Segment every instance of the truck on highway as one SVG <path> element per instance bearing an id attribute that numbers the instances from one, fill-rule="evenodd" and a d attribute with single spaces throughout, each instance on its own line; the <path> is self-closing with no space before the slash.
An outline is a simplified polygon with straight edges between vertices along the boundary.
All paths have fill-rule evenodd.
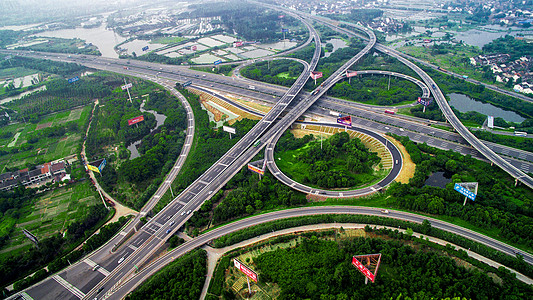
<path id="1" fill-rule="evenodd" d="M 328 112 L 330 113 L 330 115 L 337 117 L 341 117 L 341 114 L 337 112 L 333 111 Z"/>
<path id="2" fill-rule="evenodd" d="M 516 136 L 527 136 L 527 132 L 525 132 L 515 131 L 514 134 Z"/>
<path id="3" fill-rule="evenodd" d="M 462 75 L 463 80 L 464 79 L 468 79 L 469 76 L 465 75 Z"/>
<path id="4" fill-rule="evenodd" d="M 261 143 L 261 140 L 257 140 L 253 145 L 254 147 L 258 147 Z"/>
<path id="5" fill-rule="evenodd" d="M 255 90 L 255 86 L 251 85 L 249 85 L 249 89 L 254 90 Z"/>
<path id="6" fill-rule="evenodd" d="M 383 111 L 388 114 L 394 115 L 396 113 L 393 111 L 387 110 Z"/>
<path id="7" fill-rule="evenodd" d="M 389 214 L 389 211 L 385 209 L 381 209 L 381 213 L 385 214 Z"/>

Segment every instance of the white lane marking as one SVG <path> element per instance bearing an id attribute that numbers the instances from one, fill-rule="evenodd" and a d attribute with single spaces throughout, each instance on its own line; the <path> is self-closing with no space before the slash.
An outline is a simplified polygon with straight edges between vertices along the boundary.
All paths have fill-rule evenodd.
<path id="1" fill-rule="evenodd" d="M 54 275 L 52 278 L 57 281 L 57 282 L 68 290 L 77 297 L 81 299 L 85 297 L 85 294 L 82 292 L 77 288 L 68 282 L 58 275 Z"/>

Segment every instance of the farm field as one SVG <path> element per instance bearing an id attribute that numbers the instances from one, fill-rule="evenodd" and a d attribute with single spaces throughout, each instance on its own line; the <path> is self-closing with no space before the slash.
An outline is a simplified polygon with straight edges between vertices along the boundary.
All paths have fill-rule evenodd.
<path id="1" fill-rule="evenodd" d="M 76 122 L 79 129 L 82 129 L 91 112 L 91 104 L 83 107 L 64 112 L 56 113 L 46 116 L 38 124 L 25 123 L 13 124 L 0 128 L 0 149 L 8 153 L 0 156 L 0 172 L 5 172 L 6 168 L 12 169 L 23 168 L 28 165 L 33 165 L 59 159 L 71 155 L 76 154 L 76 147 L 82 137 L 82 133 L 78 131 L 74 132 L 69 132 L 61 137 L 41 137 L 38 142 L 32 144 L 32 149 L 24 150 L 24 146 L 28 143 L 28 139 L 34 134 L 45 128 L 57 126 L 63 126 L 69 122 Z M 19 148 L 18 152 L 14 153 L 13 148 Z"/>
<path id="2" fill-rule="evenodd" d="M 32 204 L 20 209 L 20 219 L 15 219 L 6 215 L 0 219 L 0 234 L 9 234 L 10 239 L 5 246 L 0 251 L 0 256 L 17 253 L 27 248 L 31 243 L 22 233 L 21 229 L 23 228 L 28 230 L 40 239 L 46 238 L 58 233 L 63 233 L 69 224 L 86 216 L 89 206 L 100 203 L 100 199 L 98 198 L 89 181 L 83 182 L 50 191 L 42 194 L 40 197 L 36 198 Z"/>

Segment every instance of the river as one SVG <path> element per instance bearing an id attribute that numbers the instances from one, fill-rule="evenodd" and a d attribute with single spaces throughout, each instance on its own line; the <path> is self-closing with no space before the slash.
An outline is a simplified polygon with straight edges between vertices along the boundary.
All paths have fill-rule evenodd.
<path id="1" fill-rule="evenodd" d="M 163 124 L 166 118 L 166 116 L 162 114 L 157 113 L 156 111 L 150 110 L 146 110 L 144 109 L 145 101 L 141 104 L 140 109 L 140 111 L 144 113 L 145 112 L 151 113 L 155 116 L 157 124 L 155 128 L 150 131 L 156 130 L 156 129 Z M 131 152 L 130 159 L 133 159 L 139 157 L 140 155 L 137 148 L 141 143 L 142 140 L 138 140 L 128 146 L 127 149 Z"/>

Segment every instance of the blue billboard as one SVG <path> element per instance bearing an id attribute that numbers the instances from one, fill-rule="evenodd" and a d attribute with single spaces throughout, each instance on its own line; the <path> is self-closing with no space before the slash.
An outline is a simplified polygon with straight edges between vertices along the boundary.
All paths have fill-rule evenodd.
<path id="1" fill-rule="evenodd" d="M 149 48 L 149 46 L 146 46 L 142 48 L 142 51 L 147 51 Z"/>
<path id="2" fill-rule="evenodd" d="M 77 76 L 69 79 L 68 78 L 68 82 L 71 83 L 75 82 L 79 80 L 79 77 Z"/>
<path id="3" fill-rule="evenodd" d="M 216 60 L 218 61 L 214 61 L 214 65 L 218 65 L 223 62 L 220 60 Z"/>
<path id="4" fill-rule="evenodd" d="M 456 183 L 455 182 L 454 189 L 460 193 L 470 199 L 474 201 L 476 197 L 476 194 L 470 191 L 466 188 Z"/>
<path id="5" fill-rule="evenodd" d="M 284 28 L 283 27 L 282 32 L 289 32 L 289 29 Z"/>

